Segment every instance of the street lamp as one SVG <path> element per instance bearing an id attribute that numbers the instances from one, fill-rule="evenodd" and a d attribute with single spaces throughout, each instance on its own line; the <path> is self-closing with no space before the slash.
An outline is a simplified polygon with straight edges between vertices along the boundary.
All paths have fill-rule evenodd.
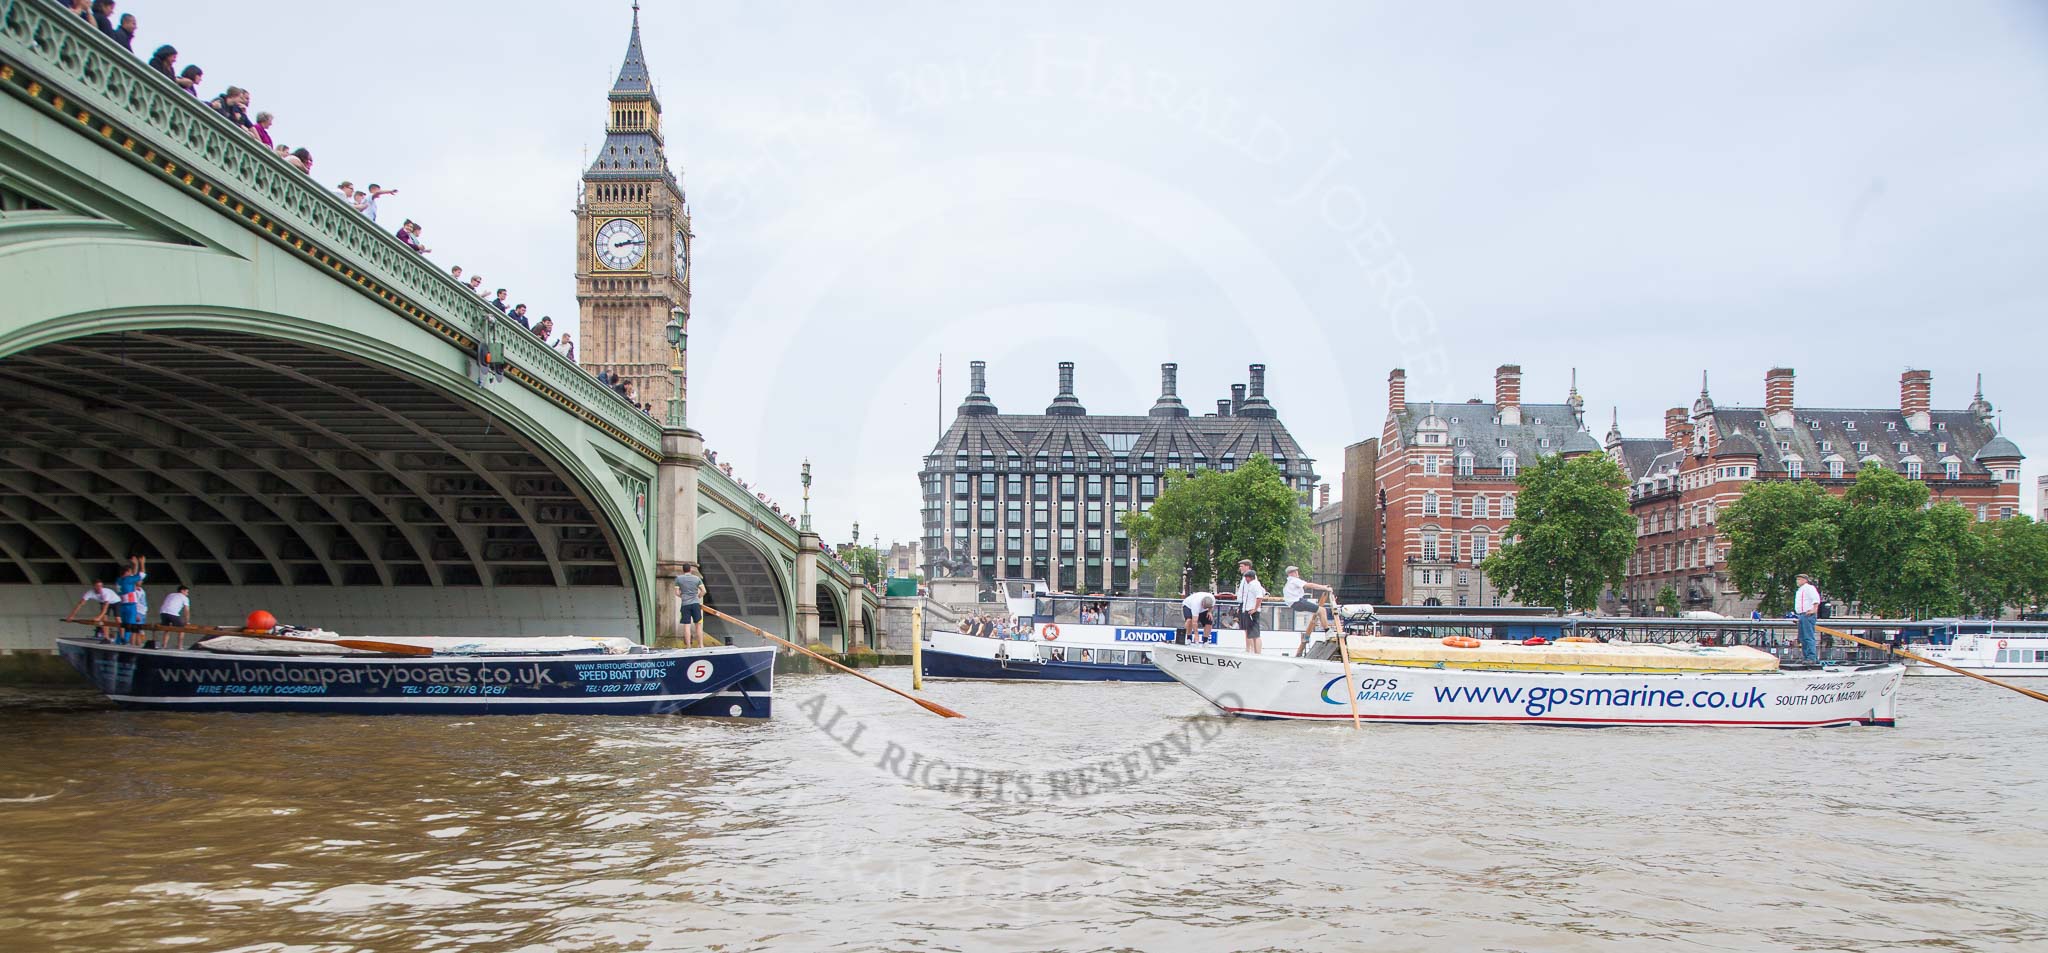
<path id="1" fill-rule="evenodd" d="M 800 528 L 801 532 L 811 532 L 811 518 L 808 507 L 812 477 L 811 463 L 806 459 L 802 464 L 801 480 L 803 496 L 803 507 L 801 517 Z"/>
<path id="2" fill-rule="evenodd" d="M 671 396 L 668 403 L 667 426 L 676 429 L 686 429 L 686 413 L 683 391 L 684 362 L 687 349 L 687 337 L 686 324 L 689 314 L 680 306 L 671 309 L 671 318 L 664 328 L 666 338 L 672 349 L 672 358 L 669 369 L 672 380 Z"/>

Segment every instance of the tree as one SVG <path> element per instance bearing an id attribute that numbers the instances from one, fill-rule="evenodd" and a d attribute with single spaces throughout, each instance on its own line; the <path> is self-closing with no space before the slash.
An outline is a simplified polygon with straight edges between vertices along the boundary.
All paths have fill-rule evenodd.
<path id="1" fill-rule="evenodd" d="M 1952 614 L 1960 610 L 1964 598 L 1959 581 L 1964 553 L 1973 547 L 1969 515 L 1952 501 L 1928 506 L 1930 492 L 1921 481 L 1907 479 L 1884 465 L 1865 466 L 1844 496 L 1840 521 L 1842 558 L 1833 582 L 1839 596 L 1861 603 L 1865 611 L 1884 617 Z"/>
<path id="2" fill-rule="evenodd" d="M 881 556 L 872 546 L 848 546 L 836 550 L 839 558 L 872 583 L 878 584 L 883 577 Z"/>
<path id="3" fill-rule="evenodd" d="M 1840 520 L 1843 502 L 1808 480 L 1754 482 L 1717 517 L 1719 532 L 1730 541 L 1727 562 L 1730 579 L 1745 596 L 1760 599 L 1759 610 L 1766 616 L 1781 616 L 1792 609 L 1797 575 L 1805 572 L 1826 587 L 1837 588 L 1834 576 L 1841 558 Z"/>
<path id="4" fill-rule="evenodd" d="M 1286 564 L 1307 562 L 1314 540 L 1310 515 L 1300 493 L 1291 487 L 1269 457 L 1256 455 L 1232 472 L 1204 469 L 1192 473 L 1168 470 L 1163 488 L 1147 512 L 1127 511 L 1123 523 L 1135 547 L 1145 558 L 1143 569 L 1160 592 L 1180 593 L 1184 578 L 1197 588 L 1215 587 L 1232 572 L 1238 559 L 1249 558 L 1270 588 L 1276 588 Z"/>
<path id="5" fill-rule="evenodd" d="M 1543 457 L 1522 472 L 1515 517 L 1506 529 L 1509 541 L 1484 561 L 1481 568 L 1495 585 L 1521 603 L 1575 609 L 1594 609 L 1603 588 L 1620 585 L 1635 543 L 1635 519 L 1630 513 L 1625 489 L 1629 480 L 1617 464 L 1604 454 L 1590 454 L 1567 460 L 1558 454 Z"/>
<path id="6" fill-rule="evenodd" d="M 1657 593 L 1655 599 L 1656 606 L 1670 616 L 1678 616 L 1680 609 L 1680 598 L 1675 586 L 1667 583 Z"/>
<path id="7" fill-rule="evenodd" d="M 1995 618 L 2008 606 L 2024 612 L 2027 606 L 2039 604 L 2048 593 L 2048 527 L 2023 516 L 2003 520 L 1970 524 L 1969 537 L 1959 557 L 1959 589 L 1963 607 L 1968 613 Z"/>

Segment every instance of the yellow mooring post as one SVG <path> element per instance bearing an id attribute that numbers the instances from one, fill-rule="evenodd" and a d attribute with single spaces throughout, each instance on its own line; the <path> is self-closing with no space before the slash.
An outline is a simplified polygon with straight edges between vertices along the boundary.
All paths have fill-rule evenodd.
<path id="1" fill-rule="evenodd" d="M 912 689 L 922 691 L 921 656 L 921 645 L 923 622 L 923 608 L 921 603 L 912 607 L 911 616 L 911 651 Z"/>

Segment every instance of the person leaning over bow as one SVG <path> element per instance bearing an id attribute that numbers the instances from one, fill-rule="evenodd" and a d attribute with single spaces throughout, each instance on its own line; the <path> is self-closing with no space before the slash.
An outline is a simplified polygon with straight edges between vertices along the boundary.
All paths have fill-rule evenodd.
<path id="1" fill-rule="evenodd" d="M 1195 640 L 1195 633 L 1198 626 L 1202 629 L 1202 641 L 1214 641 L 1215 595 L 1206 591 L 1195 591 L 1183 599 L 1183 627 L 1176 641 L 1181 645 Z"/>
<path id="2" fill-rule="evenodd" d="M 1794 609 L 1804 661 L 1816 665 L 1821 661 L 1818 649 L 1817 620 L 1821 599 L 1819 592 L 1808 574 L 1802 573 L 1797 576 L 1798 587 L 1796 591 Z"/>
<path id="3" fill-rule="evenodd" d="M 85 591 L 77 604 L 65 617 L 65 621 L 75 621 L 78 614 L 90 603 L 98 606 L 96 614 L 91 621 L 96 624 L 104 623 L 110 609 L 120 604 L 120 596 L 102 580 L 95 580 L 91 588 Z M 103 640 L 107 639 L 105 627 L 95 630 L 95 635 Z"/>
<path id="4" fill-rule="evenodd" d="M 679 635 L 686 647 L 701 647 L 703 614 L 704 580 L 694 562 L 685 562 L 675 580 L 680 599 Z"/>

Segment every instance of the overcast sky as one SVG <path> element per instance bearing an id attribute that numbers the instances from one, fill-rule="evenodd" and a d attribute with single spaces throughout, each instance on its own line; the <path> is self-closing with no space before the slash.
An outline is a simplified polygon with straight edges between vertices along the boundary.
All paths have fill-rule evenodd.
<path id="1" fill-rule="evenodd" d="M 1977 373 L 2029 460 L 2023 497 L 2029 513 L 2048 447 L 2048 400 L 2040 383 L 2048 284 L 2048 7 L 2038 3 L 1474 4 L 722 3 L 652 1 L 641 12 L 646 53 L 664 105 L 668 150 L 695 211 L 691 423 L 752 482 L 794 505 L 801 460 L 816 466 L 814 512 L 826 539 L 919 534 L 917 470 L 939 427 L 935 364 L 945 353 L 947 418 L 962 395 L 969 359 L 988 360 L 992 397 L 1007 412 L 1036 412 L 1054 395 L 1056 361 L 1078 361 L 1078 395 L 1092 412 L 1141 414 L 1156 394 L 1159 362 L 1179 361 L 1182 396 L 1199 411 L 1263 361 L 1281 417 L 1336 483 L 1344 444 L 1381 432 L 1387 370 L 1406 365 L 1413 399 L 1490 398 L 1493 367 L 1519 362 L 1527 401 L 1561 401 L 1574 366 L 1598 436 L 1617 405 L 1625 434 L 1656 435 L 1664 407 L 1690 403 L 1706 369 L 1718 403 L 1760 405 L 1766 368 L 1795 366 L 1802 406 L 1895 406 L 1901 369 L 1931 368 L 1937 408 L 1966 405 Z M 205 93 L 248 85 L 282 141 L 314 150 L 318 178 L 397 186 L 387 217 L 417 219 L 439 265 L 459 264 L 574 329 L 574 200 L 630 26 L 629 3 L 312 3 L 253 14 L 247 3 L 136 0 L 141 51 L 169 41 L 208 72 Z"/>

